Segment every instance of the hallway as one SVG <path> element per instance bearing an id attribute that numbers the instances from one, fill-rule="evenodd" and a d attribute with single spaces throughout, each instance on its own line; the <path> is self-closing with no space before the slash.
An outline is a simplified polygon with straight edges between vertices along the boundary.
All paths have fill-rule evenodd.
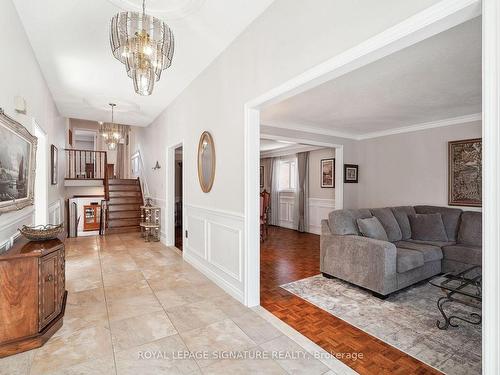
<path id="1" fill-rule="evenodd" d="M 258 309 L 247 309 L 183 260 L 176 250 L 159 243 L 146 243 L 137 233 L 109 235 L 105 237 L 93 237 L 66 239 L 66 286 L 68 297 L 63 327 L 41 348 L 0 359 L 0 375 L 120 374 L 221 374 L 248 373 L 273 374 L 324 374 L 330 370 L 325 364 L 307 354 L 305 350 L 267 320 Z M 221 359 L 223 353 L 250 353 L 274 351 L 290 351 L 303 353 L 303 359 Z M 192 355 L 204 355 L 195 359 Z"/>

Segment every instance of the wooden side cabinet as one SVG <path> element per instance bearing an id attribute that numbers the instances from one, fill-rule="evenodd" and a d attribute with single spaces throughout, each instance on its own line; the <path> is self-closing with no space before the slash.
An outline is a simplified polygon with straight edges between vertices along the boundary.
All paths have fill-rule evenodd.
<path id="1" fill-rule="evenodd" d="M 9 250 L 0 254 L 0 358 L 36 348 L 41 346 L 62 326 L 67 294 L 65 290 L 65 257 L 64 244 L 58 239 L 40 242 L 31 242 L 21 239 Z"/>

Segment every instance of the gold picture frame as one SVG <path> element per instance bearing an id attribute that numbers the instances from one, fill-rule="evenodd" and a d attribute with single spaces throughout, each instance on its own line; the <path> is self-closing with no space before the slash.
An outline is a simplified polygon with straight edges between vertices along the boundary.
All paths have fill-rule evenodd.
<path id="1" fill-rule="evenodd" d="M 208 131 L 204 131 L 200 137 L 198 148 L 198 176 L 200 185 L 203 192 L 206 193 L 210 192 L 214 183 L 216 166 L 216 158 L 215 147 L 213 139 L 211 135 Z"/>
<path id="2" fill-rule="evenodd" d="M 6 115 L 0 107 L 0 210 L 0 214 L 8 212 L 22 209 L 34 203 L 34 191 L 36 160 L 37 138 L 30 133 L 24 126 L 12 118 Z"/>

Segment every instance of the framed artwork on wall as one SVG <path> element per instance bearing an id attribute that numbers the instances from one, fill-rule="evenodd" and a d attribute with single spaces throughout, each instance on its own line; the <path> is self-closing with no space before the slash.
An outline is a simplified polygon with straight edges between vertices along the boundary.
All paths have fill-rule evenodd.
<path id="1" fill-rule="evenodd" d="M 58 181 L 58 150 L 56 146 L 52 145 L 51 146 L 51 183 L 52 185 L 56 185 Z"/>
<path id="2" fill-rule="evenodd" d="M 27 129 L 18 122 L 6 115 L 0 107 L 0 214 L 2 213 L 20 209 L 33 204 L 34 194 L 34 187 L 36 159 L 37 138 L 29 133 Z"/>
<path id="3" fill-rule="evenodd" d="M 482 207 L 482 138 L 465 140 L 454 141 L 448 142 L 448 204 L 452 206 L 463 206 Z"/>
<path id="4" fill-rule="evenodd" d="M 334 188 L 335 186 L 335 161 L 334 157 L 329 159 L 322 159 L 321 162 L 320 170 L 321 182 L 321 188 Z"/>
<path id="5" fill-rule="evenodd" d="M 359 166 L 354 164 L 344 164 L 344 183 L 358 183 L 358 176 Z"/>
<path id="6" fill-rule="evenodd" d="M 260 166 L 260 188 L 264 188 L 264 166 Z"/>
<path id="7" fill-rule="evenodd" d="M 70 146 L 73 146 L 73 134 L 71 129 L 69 129 L 68 132 L 68 142 Z"/>

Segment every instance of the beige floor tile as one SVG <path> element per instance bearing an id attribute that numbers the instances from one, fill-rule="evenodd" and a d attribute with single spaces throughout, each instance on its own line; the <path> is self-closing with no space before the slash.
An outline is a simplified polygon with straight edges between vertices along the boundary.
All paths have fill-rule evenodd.
<path id="1" fill-rule="evenodd" d="M 66 289 L 69 293 L 78 292 L 98 288 L 102 288 L 103 286 L 100 273 L 98 274 L 92 274 L 76 279 L 72 278 L 66 279 Z"/>
<path id="2" fill-rule="evenodd" d="M 282 335 L 280 331 L 253 311 L 250 311 L 246 313 L 239 316 L 232 317 L 232 319 L 252 340 L 258 344 L 264 343 L 278 337 Z"/>
<path id="3" fill-rule="evenodd" d="M 307 374 L 309 375 L 322 374 L 330 370 L 329 368 L 306 352 L 302 347 L 286 336 L 281 336 L 260 345 L 261 348 L 269 352 L 275 352 L 292 355 L 294 355 L 294 358 L 282 358 L 276 359 L 276 362 L 290 374 Z"/>
<path id="4" fill-rule="evenodd" d="M 175 354 L 179 352 L 183 352 L 188 350 L 182 339 L 177 335 L 172 335 L 154 342 L 143 345 L 116 353 L 115 358 L 118 375 L 147 375 L 170 374 L 175 375 L 190 374 L 200 369 L 194 360 L 190 359 L 176 359 Z"/>
<path id="5" fill-rule="evenodd" d="M 154 294 L 152 290 L 145 279 L 141 280 L 132 282 L 127 284 L 127 283 L 117 286 L 105 287 L 106 299 L 108 303 L 116 301 L 121 299 L 132 298 L 143 296 L 149 296 Z"/>
<path id="6" fill-rule="evenodd" d="M 30 372 L 31 375 L 46 374 L 50 374 L 75 365 L 102 357 L 109 358 L 112 354 L 112 348 L 110 334 L 109 330 L 101 327 L 92 327 L 77 331 L 70 335 L 56 338 L 48 342 L 38 350 L 33 361 Z"/>
<path id="7" fill-rule="evenodd" d="M 118 321 L 111 322 L 111 331 L 113 344 L 115 352 L 121 351 L 133 347 L 148 343 L 177 333 L 174 327 L 163 310 L 156 312 L 130 318 Z"/>
<path id="8" fill-rule="evenodd" d="M 170 319 L 178 331 L 181 332 L 190 330 L 206 326 L 212 323 L 221 321 L 227 319 L 227 315 L 216 306 L 209 301 L 205 300 L 197 301 L 197 302 L 181 306 L 170 308 L 165 308 Z"/>
<path id="9" fill-rule="evenodd" d="M 68 279 L 72 278 L 73 279 L 88 277 L 92 274 L 96 280 L 101 278 L 101 271 L 99 259 L 90 258 L 84 257 L 74 257 L 66 259 L 65 266 L 66 278 Z"/>
<path id="10" fill-rule="evenodd" d="M 4 358 L 0 358 L 0 375 L 28 375 L 29 373 L 30 366 L 36 353 L 36 350 L 32 350 L 30 351 L 21 353 Z"/>
<path id="11" fill-rule="evenodd" d="M 139 270 L 138 266 L 131 256 L 127 253 L 123 253 L 119 255 L 115 253 L 106 256 L 103 254 L 101 255 L 102 273 L 111 273 L 128 271 L 135 270 Z"/>
<path id="12" fill-rule="evenodd" d="M 216 352 L 218 353 L 230 351 L 243 351 L 255 347 L 255 344 L 230 318 L 222 321 L 214 323 L 204 327 L 184 332 L 179 332 L 187 346 L 192 352 L 206 352 L 211 353 Z M 202 367 L 206 367 L 218 360 L 211 356 L 207 359 L 197 359 L 198 364 Z"/>
<path id="13" fill-rule="evenodd" d="M 149 313 L 164 310 L 157 300 L 153 293 L 136 297 L 118 299 L 111 301 L 107 301 L 109 318 L 112 321 L 120 320 Z"/>
<path id="14" fill-rule="evenodd" d="M 51 375 L 115 375 L 115 367 L 114 360 L 112 355 L 111 355 L 104 358 L 94 359 L 52 372 L 51 371 Z"/>
<path id="15" fill-rule="evenodd" d="M 245 375 L 249 374 L 270 375 L 285 375 L 288 373 L 273 360 L 257 359 L 245 359 L 241 360 L 237 360 L 221 360 L 214 363 L 207 367 L 202 369 L 202 373 L 206 375 Z"/>
<path id="16" fill-rule="evenodd" d="M 218 306 L 224 313 L 230 317 L 239 316 L 247 313 L 251 310 L 245 306 L 229 295 L 225 294 L 224 296 L 218 297 L 213 299 L 212 302 Z"/>
<path id="17" fill-rule="evenodd" d="M 122 286 L 138 281 L 144 280 L 144 276 L 140 270 L 132 270 L 130 271 L 119 272 L 113 273 L 104 273 L 103 276 L 104 286 L 107 287 L 118 286 Z"/>
<path id="18" fill-rule="evenodd" d="M 164 308 L 168 310 L 171 309 L 188 304 L 194 303 L 200 300 L 199 294 L 191 287 L 183 287 L 185 288 L 170 289 L 160 290 L 155 292 L 155 294 Z"/>

